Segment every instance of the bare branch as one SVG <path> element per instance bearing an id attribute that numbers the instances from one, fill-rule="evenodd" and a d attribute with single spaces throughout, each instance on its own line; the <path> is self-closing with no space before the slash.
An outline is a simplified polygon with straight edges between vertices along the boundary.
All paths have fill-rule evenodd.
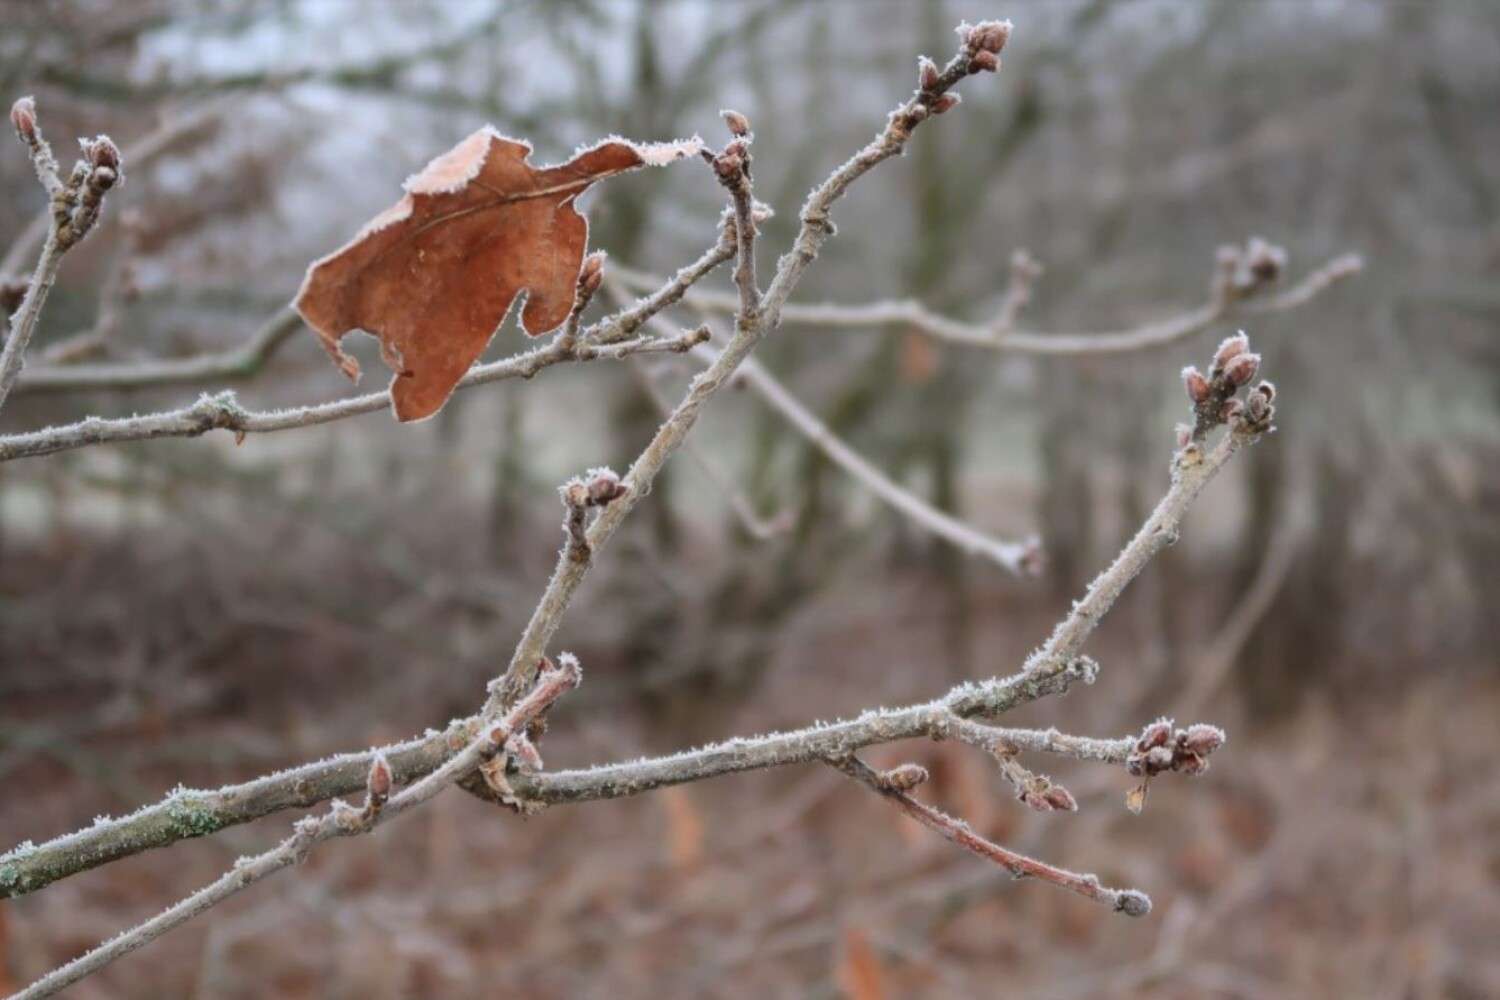
<path id="1" fill-rule="evenodd" d="M 243 379 L 257 374 L 276 351 L 303 327 L 300 315 L 285 307 L 267 321 L 242 345 L 225 351 L 175 359 L 145 360 L 104 364 L 40 365 L 27 368 L 16 387 L 16 394 L 93 389 L 131 389 L 200 382 L 211 379 Z"/>
<path id="2" fill-rule="evenodd" d="M 1167 319 L 1121 330 L 1090 332 L 1046 332 L 1012 331 L 1006 324 L 1008 311 L 1005 307 L 992 325 L 971 324 L 938 314 L 916 300 L 890 300 L 855 306 L 824 304 L 784 304 L 778 315 L 783 322 L 836 329 L 901 325 L 946 342 L 1001 351 L 1062 356 L 1126 353 L 1162 347 L 1197 334 L 1218 323 L 1231 321 L 1239 312 L 1262 314 L 1298 308 L 1341 280 L 1361 271 L 1362 261 L 1357 255 L 1347 254 L 1331 260 L 1283 293 L 1261 302 L 1213 298 L 1208 303 Z M 715 312 L 731 312 L 738 306 L 734 296 L 697 290 L 685 298 L 688 305 Z M 650 275 L 617 266 L 612 274 L 630 287 L 642 287 L 655 281 Z"/>
<path id="3" fill-rule="evenodd" d="M 770 518 L 763 518 L 758 514 L 750 500 L 715 462 L 690 440 L 683 444 L 683 450 L 699 467 L 705 476 L 724 497 L 744 531 L 757 541 L 766 541 L 786 532 L 793 524 L 792 511 L 785 510 Z M 670 416 L 673 407 L 647 371 L 637 362 L 630 366 L 633 375 L 652 405 L 665 417 Z"/>
<path id="4" fill-rule="evenodd" d="M 388 389 L 343 400 L 274 411 L 251 411 L 239 406 L 232 391 L 203 396 L 193 404 L 175 410 L 121 419 L 90 417 L 73 424 L 57 426 L 33 432 L 0 437 L 0 462 L 49 454 L 96 444 L 173 437 L 196 437 L 215 429 L 228 430 L 238 437 L 318 425 L 386 409 L 391 403 Z M 707 338 L 707 330 L 693 330 L 668 338 L 645 337 L 602 344 L 579 343 L 571 351 L 555 341 L 521 354 L 472 368 L 457 385 L 461 389 L 510 378 L 530 378 L 546 367 L 564 362 L 622 358 L 637 354 L 687 351 Z"/>
<path id="5" fill-rule="evenodd" d="M 1038 542 L 1034 539 L 1018 542 L 996 540 L 929 504 L 921 498 L 898 485 L 846 443 L 804 406 L 756 360 L 750 358 L 741 367 L 739 377 L 828 458 L 886 503 L 907 517 L 919 528 L 953 545 L 966 554 L 982 557 L 1017 575 L 1034 576 L 1040 564 Z M 695 348 L 695 355 L 711 361 L 718 356 L 707 344 Z"/>
<path id="6" fill-rule="evenodd" d="M 502 751 L 509 740 L 565 693 L 577 686 L 581 678 L 576 659 L 564 656 L 557 667 L 540 675 L 536 687 L 507 712 L 499 724 L 484 730 L 461 751 L 419 781 L 387 800 L 392 775 L 382 756 L 374 757 L 364 779 L 368 798 L 362 811 L 335 800 L 333 808 L 321 817 L 307 817 L 297 823 L 293 834 L 272 850 L 251 858 L 242 858 L 219 879 L 152 918 L 57 969 L 15 995 L 11 1000 L 30 1000 L 50 996 L 115 961 L 272 874 L 301 862 L 318 843 L 337 837 L 368 833 L 381 824 L 435 797 L 486 759 Z"/>
<path id="7" fill-rule="evenodd" d="M 50 201 L 51 219 L 38 261 L 22 301 L 10 318 L 8 332 L 0 356 L 0 408 L 20 375 L 25 354 L 50 291 L 56 279 L 63 255 L 87 235 L 98 219 L 106 193 L 121 180 L 120 152 L 105 135 L 83 142 L 83 155 L 65 182 L 60 176 L 58 164 L 39 127 L 34 101 L 28 97 L 16 101 L 10 112 L 11 123 L 27 148 L 38 177 Z"/>
<path id="8" fill-rule="evenodd" d="M 1147 895 L 1135 889 L 1114 889 L 1103 886 L 1096 876 L 1068 871 L 1009 850 L 980 836 L 965 823 L 915 799 L 906 791 L 894 785 L 853 756 L 829 763 L 895 804 L 904 813 L 958 845 L 1005 868 L 1016 878 L 1035 878 L 1068 890 L 1130 916 L 1144 916 L 1150 912 L 1151 902 Z"/>

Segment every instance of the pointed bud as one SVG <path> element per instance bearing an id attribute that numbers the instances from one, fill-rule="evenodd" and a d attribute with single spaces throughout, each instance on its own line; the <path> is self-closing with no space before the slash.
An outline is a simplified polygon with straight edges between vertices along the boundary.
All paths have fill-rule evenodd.
<path id="1" fill-rule="evenodd" d="M 936 115 L 940 115 L 945 113 L 958 105 L 961 101 L 960 95 L 953 93 L 948 93 L 942 95 L 932 102 L 930 106 L 932 114 Z"/>
<path id="2" fill-rule="evenodd" d="M 1034 788 L 1020 790 L 1017 796 L 1018 800 L 1033 810 L 1039 812 L 1051 812 L 1055 808 L 1047 798 L 1044 791 Z"/>
<path id="3" fill-rule="evenodd" d="M 968 66 L 968 72 L 972 74 L 983 72 L 997 72 L 1000 65 L 1000 58 L 992 52 L 985 50 L 980 50 L 970 60 Z"/>
<path id="4" fill-rule="evenodd" d="M 37 126 L 35 101 L 33 97 L 27 96 L 15 101 L 10 111 L 10 121 L 17 134 L 28 146 L 33 145 L 37 142 Z"/>
<path id="5" fill-rule="evenodd" d="M 1260 355 L 1252 353 L 1244 353 L 1236 356 L 1229 361 L 1224 368 L 1224 376 L 1236 387 L 1243 386 L 1253 380 L 1258 371 L 1261 360 Z"/>
<path id="6" fill-rule="evenodd" d="M 1207 755 L 1212 753 L 1223 745 L 1225 741 L 1225 733 L 1218 727 L 1206 724 L 1194 724 L 1187 729 L 1182 740 L 1182 746 L 1189 752 L 1200 755 Z"/>
<path id="7" fill-rule="evenodd" d="M 1262 395 L 1268 402 L 1274 400 L 1276 389 L 1273 383 L 1267 380 L 1262 380 L 1255 388 L 1254 392 L 1259 395 Z"/>
<path id="8" fill-rule="evenodd" d="M 1008 20 L 1003 21 L 984 21 L 972 26 L 960 25 L 959 29 L 965 45 L 971 52 L 983 51 L 998 55 L 1006 44 L 1013 29 L 1013 24 Z"/>
<path id="9" fill-rule="evenodd" d="M 913 763 L 907 763 L 880 773 L 880 780 L 883 787 L 894 791 L 907 792 L 926 782 L 929 777 L 928 771 L 920 765 Z"/>
<path id="10" fill-rule="evenodd" d="M 625 489 L 617 474 L 606 467 L 591 471 L 587 487 L 588 503 L 595 506 L 606 505 L 623 494 Z"/>
<path id="11" fill-rule="evenodd" d="M 1045 798 L 1052 807 L 1057 810 L 1071 812 L 1077 811 L 1078 807 L 1076 800 L 1064 786 L 1054 785 L 1045 794 Z"/>
<path id="12" fill-rule="evenodd" d="M 388 798 L 392 789 L 393 777 L 390 765 L 383 754 L 377 754 L 372 763 L 367 779 L 367 794 L 371 802 L 379 804 L 385 802 Z"/>
<path id="13" fill-rule="evenodd" d="M 1156 747 L 1163 746 L 1170 740 L 1172 733 L 1172 720 L 1165 718 L 1161 718 L 1145 727 L 1137 742 L 1137 749 L 1144 752 Z"/>
<path id="14" fill-rule="evenodd" d="M 1259 425 L 1268 421 L 1273 409 L 1265 396 L 1258 393 L 1252 393 L 1248 398 L 1245 408 L 1251 424 Z"/>
<path id="15" fill-rule="evenodd" d="M 578 282 L 578 287 L 580 294 L 586 297 L 592 297 L 598 290 L 602 283 L 604 263 L 607 257 L 606 253 L 602 251 L 597 251 L 586 256 L 581 267 Z"/>
<path id="16" fill-rule="evenodd" d="M 1249 348 L 1248 338 L 1242 331 L 1234 336 L 1225 339 L 1220 345 L 1213 358 L 1213 367 L 1217 370 L 1223 370 L 1228 363 L 1236 357 L 1247 352 Z"/>
<path id="17" fill-rule="evenodd" d="M 725 109 L 720 112 L 721 116 L 732 134 L 737 137 L 744 137 L 750 134 L 750 123 L 744 115 L 734 110 Z"/>
<path id="18" fill-rule="evenodd" d="M 120 150 L 108 136 L 100 134 L 91 140 L 79 139 L 84 159 L 94 168 L 107 168 L 118 173 L 120 165 Z"/>
<path id="19" fill-rule="evenodd" d="M 936 64 L 930 59 L 924 56 L 919 59 L 919 83 L 922 90 L 930 90 L 938 85 L 940 77 L 940 72 Z"/>
<path id="20" fill-rule="evenodd" d="M 1210 383 L 1195 366 L 1187 366 L 1181 373 L 1185 388 L 1190 399 L 1194 404 L 1203 403 L 1209 398 L 1211 391 Z"/>

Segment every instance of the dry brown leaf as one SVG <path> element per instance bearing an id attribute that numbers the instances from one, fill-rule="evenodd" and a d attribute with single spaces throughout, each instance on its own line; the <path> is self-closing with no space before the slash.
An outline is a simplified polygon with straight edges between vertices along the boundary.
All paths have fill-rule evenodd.
<path id="1" fill-rule="evenodd" d="M 692 802 L 687 790 L 680 786 L 673 786 L 663 790 L 658 797 L 665 809 L 668 827 L 668 839 L 669 853 L 672 864 L 678 868 L 687 869 L 696 867 L 702 861 L 705 830 L 704 822 L 700 813 Z"/>
<path id="2" fill-rule="evenodd" d="M 700 150 L 698 140 L 643 146 L 614 137 L 582 151 L 564 165 L 538 168 L 526 162 L 532 147 L 485 126 L 406 181 L 402 200 L 370 221 L 348 244 L 311 265 L 294 305 L 347 376 L 358 379 L 359 365 L 340 346 L 341 337 L 358 328 L 380 338 L 384 360 L 397 373 L 391 386 L 395 415 L 404 422 L 434 415 L 484 349 L 521 292 L 528 296 L 520 317 L 524 331 L 535 337 L 565 322 L 574 301 L 575 284 L 587 245 L 587 223 L 575 208 L 575 199 L 598 180 L 643 166 L 662 165 Z"/>
<path id="3" fill-rule="evenodd" d="M 886 987 L 886 975 L 882 963 L 863 930 L 851 926 L 844 931 L 841 952 L 836 973 L 837 984 L 847 1000 L 883 1000 L 888 994 Z"/>

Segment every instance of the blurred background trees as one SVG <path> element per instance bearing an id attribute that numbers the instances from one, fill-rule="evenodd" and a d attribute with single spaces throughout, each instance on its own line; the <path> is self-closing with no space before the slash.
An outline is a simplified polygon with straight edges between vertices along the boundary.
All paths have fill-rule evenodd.
<path id="1" fill-rule="evenodd" d="M 1000 308 L 1011 252 L 1023 246 L 1046 266 L 1021 326 L 1060 331 L 1125 327 L 1203 303 L 1219 246 L 1259 235 L 1288 248 L 1291 278 L 1346 250 L 1363 255 L 1367 269 L 1299 309 L 1245 320 L 1287 400 L 1280 432 L 1216 485 L 1179 545 L 1140 581 L 1101 640 L 1117 662 L 1094 720 L 1122 731 L 1221 658 L 1227 681 L 1207 691 L 1243 755 L 1220 763 L 1219 847 L 1184 861 L 1195 914 L 1226 908 L 1224 886 L 1251 864 L 1286 896 L 1277 914 L 1313 942 L 1206 943 L 1172 968 L 1237 970 L 1238 993 L 1325 988 L 1476 997 L 1498 987 L 1500 970 L 1468 953 L 1457 923 L 1498 917 L 1469 893 L 1496 880 L 1492 782 L 1455 862 L 1413 875 L 1406 847 L 1459 792 L 1456 763 L 1493 746 L 1500 545 L 1500 210 L 1500 7 L 1487 3 L 1110 2 L 945 3 L 675 2 L 80 2 L 4 5 L 0 93 L 36 93 L 53 136 L 109 131 L 126 150 L 128 177 L 99 231 L 69 257 L 33 358 L 116 360 L 193 354 L 237 345 L 293 296 L 304 267 L 394 198 L 401 179 L 485 121 L 532 142 L 546 163 L 599 136 L 719 135 L 718 109 L 742 109 L 755 125 L 757 194 L 780 213 L 766 225 L 770 246 L 787 242 L 805 190 L 866 139 L 912 82 L 912 52 L 946 53 L 955 21 L 1001 15 L 1017 22 L 1001 85 L 978 92 L 842 206 L 839 238 L 797 297 L 851 304 L 904 296 L 976 322 Z M 14 789 L 0 825 L 10 841 L 47 835 L 151 797 L 165 780 L 210 783 L 432 726 L 467 708 L 522 626 L 557 546 L 554 484 L 585 465 L 627 461 L 660 418 L 628 371 L 596 366 L 471 391 L 429 424 L 402 428 L 380 415 L 243 443 L 221 437 L 91 449 L 0 466 L 0 770 Z M 747 393 L 713 411 L 699 438 L 765 516 L 795 514 L 790 532 L 752 539 L 694 464 L 676 462 L 563 631 L 594 674 L 577 701 L 619 710 L 569 738 L 574 760 L 653 749 L 941 690 L 949 679 L 1007 670 L 1123 540 L 1161 486 L 1182 401 L 1174 373 L 1230 329 L 1138 356 L 1044 360 L 935 343 L 900 327 L 841 332 L 788 325 L 761 356 L 836 431 L 914 492 L 999 536 L 1041 535 L 1050 561 L 1042 581 L 1016 581 L 910 530 Z M 794 919 L 872 929 L 888 976 L 905 983 L 936 950 L 972 980 L 915 977 L 905 988 L 960 989 L 997 965 L 1015 981 L 1057 985 L 1061 959 L 952 928 L 952 912 L 987 905 L 993 933 L 1031 913 L 1078 969 L 1108 970 L 1190 933 L 1186 917 L 1103 947 L 1066 903 L 950 886 L 966 859 L 928 858 L 915 883 L 934 909 L 869 903 L 880 876 L 833 856 L 844 816 L 810 785 L 785 822 L 815 845 L 799 867 L 751 855 L 767 885 L 818 884 Z M 708 172 L 684 168 L 625 177 L 590 196 L 591 242 L 622 266 L 669 271 L 707 246 L 723 197 Z M 560 991 L 562 980 L 465 937 L 487 908 L 443 889 L 467 878 L 437 823 L 419 832 L 443 915 L 394 965 L 414 992 L 488 980 Z M 601 875 L 531 932 L 544 938 L 570 919 L 700 920 L 752 952 L 777 938 L 708 898 L 736 891 L 712 847 L 647 906 L 630 874 Z M 1329 864 L 1328 827 L 1300 813 L 1285 758 L 1331 762 L 1357 746 L 1387 777 L 1346 776 L 1314 797 L 1373 826 L 1344 904 L 1397 892 L 1384 917 L 1348 921 L 1334 902 L 1300 897 L 1287 872 Z M 138 858 L 120 874 L 9 907 L 10 967 L 21 980 L 69 946 L 61 916 L 151 901 L 162 860 Z M 270 895 L 247 904 L 248 952 L 222 927 L 178 944 L 185 962 L 127 966 L 136 989 L 231 996 L 254 963 L 255 914 L 339 905 Z M 333 872 L 365 909 L 286 962 L 285 991 L 383 936 L 378 914 L 414 903 L 366 871 L 375 849 Z M 5 433 L 94 413 L 116 416 L 189 401 L 196 389 L 17 394 L 4 411 Z M 351 393 L 309 334 L 299 334 L 238 391 L 258 407 Z M 660 829 L 735 828 L 734 778 L 669 807 L 631 805 L 620 849 L 652 855 Z M 41 207 L 24 155 L 0 155 L 0 272 L 30 268 L 22 234 Z M 636 982 L 667 981 L 643 952 L 683 955 L 686 943 L 658 927 L 610 938 L 600 966 Z M 754 973 L 767 988 L 823 981 L 852 946 L 835 932 Z M 1119 835 L 1113 789 L 1075 826 L 1077 838 Z M 1338 963 L 1396 938 L 1409 949 L 1382 964 Z M 588 838 L 583 828 L 544 847 L 560 865 Z M 955 796 L 982 779 L 955 766 L 937 779 Z M 523 339 L 511 320 L 491 350 L 510 354 Z M 1440 736 L 1467 707 L 1482 724 Z M 691 370 L 661 361 L 650 374 L 676 380 Z"/>

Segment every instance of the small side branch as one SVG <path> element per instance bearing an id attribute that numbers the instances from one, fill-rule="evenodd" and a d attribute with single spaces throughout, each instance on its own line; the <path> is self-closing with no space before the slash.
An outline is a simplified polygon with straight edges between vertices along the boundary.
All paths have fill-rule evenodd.
<path id="1" fill-rule="evenodd" d="M 756 360 L 750 359 L 741 367 L 740 376 L 744 382 L 827 457 L 880 499 L 908 518 L 919 528 L 953 545 L 966 554 L 983 558 L 1018 576 L 1036 576 L 1042 564 L 1040 542 L 1034 538 L 1017 542 L 995 539 L 942 511 L 897 484 L 840 438 L 798 400 Z M 694 350 L 695 355 L 711 361 L 717 356 L 711 347 L 704 345 Z"/>
<path id="2" fill-rule="evenodd" d="M 1230 296 L 1213 295 L 1207 303 L 1164 320 L 1117 330 L 1091 332 L 1038 332 L 1012 329 L 1014 314 L 1019 308 L 1014 280 L 994 324 L 974 324 L 939 314 L 916 300 L 889 300 L 860 305 L 812 304 L 785 304 L 779 313 L 782 322 L 827 329 L 867 329 L 898 324 L 943 342 L 998 351 L 1051 356 L 1075 356 L 1130 353 L 1167 346 L 1243 314 L 1270 314 L 1300 307 L 1341 281 L 1359 272 L 1363 266 L 1360 256 L 1349 253 L 1329 260 L 1286 291 L 1266 299 L 1253 298 L 1274 279 L 1263 279 L 1259 285 L 1241 289 Z M 738 304 L 734 295 L 696 290 L 685 298 L 688 305 L 712 312 L 733 313 Z M 655 279 L 648 274 L 618 267 L 612 273 L 632 289 L 652 285 Z"/>
<path id="3" fill-rule="evenodd" d="M 1151 901 L 1145 893 L 1135 889 L 1115 889 L 1104 886 L 1095 875 L 1072 872 L 1012 851 L 982 837 L 964 822 L 918 800 L 902 787 L 907 780 L 888 780 L 854 756 L 830 761 L 837 769 L 893 803 L 905 814 L 959 846 L 1006 869 L 1017 879 L 1034 878 L 1073 892 L 1129 916 L 1144 916 L 1151 911 Z"/>
<path id="4" fill-rule="evenodd" d="M 323 424 L 387 409 L 391 402 L 388 389 L 339 401 L 273 411 L 250 411 L 240 406 L 231 391 L 202 396 L 196 403 L 171 411 L 117 419 L 90 417 L 78 422 L 0 438 L 0 462 L 55 453 L 97 444 L 174 437 L 195 437 L 216 429 L 231 431 L 238 439 L 249 434 L 270 433 Z M 567 352 L 554 342 L 506 359 L 476 366 L 458 383 L 459 390 L 510 378 L 529 378 L 546 368 L 563 362 L 622 358 L 638 354 L 684 352 L 708 339 L 707 329 L 684 332 L 671 338 L 644 337 L 598 345 L 584 343 Z"/>
<path id="5" fill-rule="evenodd" d="M 56 278 L 63 255 L 85 237 L 97 222 L 106 194 L 122 179 L 119 151 L 106 135 L 82 142 L 83 155 L 65 181 L 60 175 L 58 164 L 37 123 L 35 102 L 30 97 L 17 100 L 10 111 L 10 122 L 29 153 L 39 179 L 50 200 L 51 221 L 40 256 L 21 304 L 10 317 L 8 332 L 0 356 L 0 408 L 22 372 L 25 352 L 40 320 L 41 313 Z"/>

